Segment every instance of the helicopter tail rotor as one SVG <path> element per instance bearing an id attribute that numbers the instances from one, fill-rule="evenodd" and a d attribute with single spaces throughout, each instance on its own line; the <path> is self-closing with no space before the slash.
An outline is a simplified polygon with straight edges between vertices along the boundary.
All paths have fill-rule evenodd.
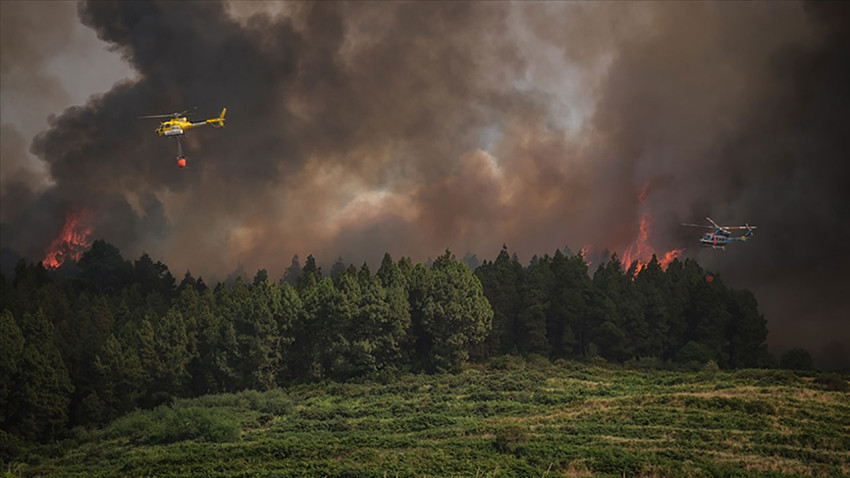
<path id="1" fill-rule="evenodd" d="M 227 108 L 226 107 L 222 109 L 222 110 L 219 117 L 211 119 L 205 120 L 205 123 L 208 124 L 212 125 L 214 127 L 223 127 L 224 125 L 224 119 Z"/>

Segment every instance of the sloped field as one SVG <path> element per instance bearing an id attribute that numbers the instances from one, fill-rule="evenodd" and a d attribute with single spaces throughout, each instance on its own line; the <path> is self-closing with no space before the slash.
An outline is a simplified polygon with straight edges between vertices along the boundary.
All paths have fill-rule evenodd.
<path id="1" fill-rule="evenodd" d="M 407 375 L 346 383 L 319 383 L 269 391 L 205 396 L 126 416 L 97 431 L 76 431 L 74 440 L 29 451 L 24 462 L 6 464 L 12 475 L 101 476 L 447 476 L 485 477 L 530 476 L 672 476 L 850 476 L 850 395 L 839 386 L 816 383 L 817 375 L 801 376 L 788 371 L 745 370 L 729 372 L 675 372 L 540 361 L 531 364 L 503 357 L 485 367 L 471 367 L 456 375 Z"/>

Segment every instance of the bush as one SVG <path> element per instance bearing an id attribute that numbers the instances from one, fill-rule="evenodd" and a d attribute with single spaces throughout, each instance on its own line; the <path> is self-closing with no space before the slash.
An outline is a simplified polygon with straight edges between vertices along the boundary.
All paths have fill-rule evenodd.
<path id="1" fill-rule="evenodd" d="M 833 391 L 846 392 L 850 391 L 850 387 L 841 375 L 837 373 L 827 373 L 821 375 L 815 379 L 814 383 L 818 385 L 823 389 L 829 391 Z"/>
<path id="2" fill-rule="evenodd" d="M 709 381 L 713 380 L 717 373 L 719 373 L 720 369 L 716 361 L 714 360 L 710 360 L 700 369 L 700 378 L 705 381 Z"/>
<path id="3" fill-rule="evenodd" d="M 523 359 L 519 357 L 508 355 L 504 355 L 496 357 L 490 360 L 489 367 L 492 370 L 516 370 L 522 367 Z"/>
<path id="4" fill-rule="evenodd" d="M 225 442 L 237 439 L 241 428 L 239 422 L 234 418 L 225 415 L 221 410 L 199 407 L 190 407 L 175 409 L 165 406 L 161 406 L 152 411 L 138 412 L 132 413 L 112 423 L 105 431 L 106 437 L 115 438 L 122 436 L 132 441 L 153 444 L 164 444 L 193 439 L 211 442 Z"/>
<path id="5" fill-rule="evenodd" d="M 495 446 L 500 452 L 507 453 L 514 453 L 519 446 L 528 443 L 528 435 L 524 428 L 517 425 L 510 425 L 497 432 L 495 440 Z"/>
<path id="6" fill-rule="evenodd" d="M 624 363 L 624 368 L 632 370 L 663 370 L 666 368 L 664 362 L 656 357 L 638 357 L 636 358 L 631 358 Z"/>
<path id="7" fill-rule="evenodd" d="M 676 354 L 675 361 L 679 363 L 686 364 L 692 362 L 703 364 L 715 358 L 715 354 L 710 348 L 703 344 L 692 341 L 688 341 Z"/>
<path id="8" fill-rule="evenodd" d="M 780 368 L 790 370 L 813 370 L 813 361 L 811 355 L 807 350 L 800 348 L 797 348 L 786 351 L 780 358 Z"/>

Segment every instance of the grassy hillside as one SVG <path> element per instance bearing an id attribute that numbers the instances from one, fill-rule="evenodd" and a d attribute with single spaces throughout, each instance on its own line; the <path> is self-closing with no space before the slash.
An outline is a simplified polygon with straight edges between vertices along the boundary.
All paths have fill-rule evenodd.
<path id="1" fill-rule="evenodd" d="M 788 371 L 745 370 L 726 372 L 707 367 L 699 372 L 673 372 L 542 361 L 532 363 L 501 357 L 486 367 L 471 367 L 456 375 L 413 375 L 349 383 L 319 383 L 269 391 L 214 395 L 175 402 L 172 406 L 132 413 L 96 431 L 75 430 L 74 438 L 62 443 L 21 451 L 17 462 L 6 463 L 3 470 L 14 476 L 463 476 L 467 477 L 554 476 L 850 476 L 850 396 L 841 377 L 801 376 Z"/>

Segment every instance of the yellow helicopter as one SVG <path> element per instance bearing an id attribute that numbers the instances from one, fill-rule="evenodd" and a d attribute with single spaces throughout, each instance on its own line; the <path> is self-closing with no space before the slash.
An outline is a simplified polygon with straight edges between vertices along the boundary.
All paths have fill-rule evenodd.
<path id="1" fill-rule="evenodd" d="M 176 137 L 178 149 L 177 165 L 182 168 L 186 166 L 186 159 L 182 149 L 180 138 L 187 130 L 208 124 L 214 127 L 223 127 L 226 108 L 223 108 L 219 117 L 205 120 L 198 122 L 192 122 L 188 120 L 186 115 L 188 111 L 177 113 L 159 115 L 141 116 L 140 119 L 155 118 L 172 118 L 162 122 L 155 132 L 159 135 L 169 137 Z"/>

